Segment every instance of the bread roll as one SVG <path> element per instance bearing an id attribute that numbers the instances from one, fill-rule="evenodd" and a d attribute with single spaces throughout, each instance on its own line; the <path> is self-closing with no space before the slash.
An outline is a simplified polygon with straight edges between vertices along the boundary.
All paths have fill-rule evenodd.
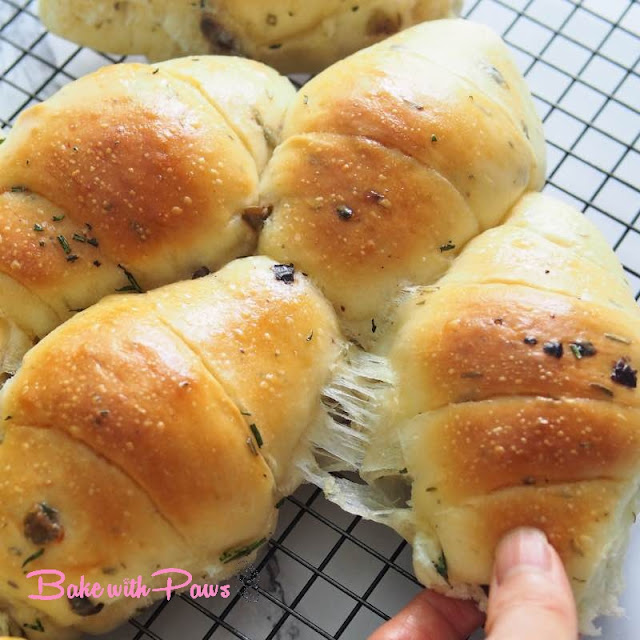
<path id="1" fill-rule="evenodd" d="M 43 336 L 71 314 L 120 289 L 133 287 L 145 290 L 188 277 L 204 266 L 214 271 L 234 257 L 253 252 L 257 231 L 241 217 L 245 208 L 257 205 L 258 179 L 278 139 L 283 116 L 294 90 L 289 81 L 261 64 L 234 58 L 205 57 L 177 60 L 155 66 L 134 64 L 106 67 L 63 88 L 49 100 L 22 113 L 0 150 L 0 362 L 3 371 L 13 372 L 29 341 Z"/>
<path id="2" fill-rule="evenodd" d="M 413 544 L 416 574 L 424 584 L 450 595 L 477 599 L 484 606 L 495 545 L 506 531 L 522 524 L 542 528 L 561 555 L 574 587 L 583 632 L 593 632 L 595 615 L 617 612 L 621 560 L 637 509 L 640 480 L 640 403 L 637 390 L 640 314 L 615 257 L 595 228 L 578 212 L 535 191 L 544 180 L 544 139 L 529 93 L 501 41 L 484 27 L 458 20 L 417 26 L 336 65 L 309 83 L 294 100 L 289 83 L 256 63 L 212 58 L 115 67 L 83 80 L 23 115 L 0 152 L 0 345 L 4 370 L 13 372 L 31 339 L 43 336 L 65 318 L 116 289 L 148 290 L 172 279 L 199 276 L 254 247 L 259 224 L 267 215 L 258 250 L 268 256 L 234 261 L 214 275 L 136 295 L 111 297 L 68 321 L 29 352 L 21 368 L 0 393 L 0 634 L 22 629 L 32 637 L 67 638 L 72 632 L 105 632 L 135 612 L 131 599 L 35 602 L 22 567 L 64 569 L 69 582 L 146 577 L 161 566 L 185 568 L 203 580 L 222 581 L 249 560 L 273 528 L 276 501 L 307 478 L 345 509 L 391 525 Z M 358 470 L 369 485 L 354 485 L 329 473 L 341 469 Z M 339 326 L 354 340 L 347 345 Z"/>
<path id="3" fill-rule="evenodd" d="M 334 65 L 302 88 L 285 119 L 282 144 L 278 147 L 261 181 L 261 202 L 274 209 L 261 235 L 259 251 L 278 260 L 292 262 L 311 275 L 334 305 L 351 336 L 367 347 L 389 312 L 389 303 L 406 285 L 431 283 L 448 269 L 465 243 L 482 231 L 498 224 L 522 193 L 542 187 L 546 162 L 542 127 L 523 80 L 501 40 L 486 27 L 461 20 L 446 20 L 419 25 Z"/>
<path id="4" fill-rule="evenodd" d="M 637 513 L 640 481 L 640 400 L 636 386 L 640 349 L 640 312 L 625 283 L 622 268 L 595 227 L 577 211 L 547 196 L 531 193 L 520 200 L 501 227 L 486 231 L 467 245 L 446 276 L 430 287 L 417 287 L 399 309 L 394 330 L 387 334 L 383 346 L 395 379 L 384 402 L 385 411 L 364 446 L 361 471 L 387 509 L 383 522 L 391 523 L 413 543 L 415 573 L 423 584 L 451 595 L 487 601 L 481 586 L 489 584 L 494 551 L 500 538 L 513 527 L 532 526 L 543 529 L 562 557 L 577 599 L 582 632 L 595 633 L 594 617 L 618 612 L 617 597 L 622 588 L 621 567 L 629 531 Z"/>
<path id="5" fill-rule="evenodd" d="M 350 3 L 339 0 L 312 2 L 305 0 L 273 0 L 268 3 L 258 0 L 205 0 L 179 3 L 172 0 L 129 0 L 118 2 L 107 0 L 39 0 L 40 18 L 51 31 L 86 46 L 121 54 L 143 54 L 154 60 L 206 53 L 242 55 L 261 60 L 285 73 L 317 71 L 361 48 L 368 46 L 402 29 L 423 21 L 446 17 L 460 10 L 461 0 L 360 0 Z"/>
<path id="6" fill-rule="evenodd" d="M 0 400 L 0 606 L 31 637 L 42 637 L 28 627 L 39 619 L 49 638 L 66 637 L 71 631 L 102 632 L 112 628 L 150 601 L 103 597 L 86 604 L 90 613 L 64 598 L 45 602 L 26 598 L 37 589 L 36 579 L 26 580 L 22 566 L 29 557 L 28 570 L 55 569 L 65 572 L 67 585 L 84 575 L 87 582 L 114 583 L 141 575 L 146 585 L 166 584 L 166 577 L 150 578 L 155 569 L 175 567 L 191 571 L 195 582 L 222 580 L 236 573 L 274 529 L 276 501 L 300 483 L 295 461 L 307 453 L 306 432 L 321 411 L 320 393 L 344 347 L 331 307 L 304 276 L 288 268 L 281 270 L 268 258 L 258 257 L 233 262 L 212 276 L 167 287 L 144 295 L 112 296 L 58 328 L 27 354 L 19 372 L 3 387 Z M 37 540 L 28 525 L 28 516 L 43 510 L 51 533 L 53 512 L 61 534 Z"/>

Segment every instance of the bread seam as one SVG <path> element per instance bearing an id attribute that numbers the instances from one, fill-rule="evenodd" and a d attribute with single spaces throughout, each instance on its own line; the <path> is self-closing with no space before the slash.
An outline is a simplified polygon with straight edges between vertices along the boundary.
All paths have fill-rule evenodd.
<path id="1" fill-rule="evenodd" d="M 575 244 L 561 242 L 559 238 L 553 236 L 541 231 L 537 226 L 528 225 L 522 221 L 517 220 L 512 222 L 510 219 L 506 219 L 503 224 L 509 224 L 527 234 L 541 238 L 547 242 L 565 251 L 572 253 L 582 259 L 586 260 L 591 264 L 610 275 L 609 271 L 600 263 L 593 259 L 590 254 L 581 252 L 575 248 Z M 620 275 L 624 274 L 621 267 Z"/>
<path id="2" fill-rule="evenodd" d="M 513 484 L 486 491 L 485 493 L 467 497 L 464 501 L 457 502 L 452 506 L 440 510 L 445 513 L 447 510 L 473 506 L 480 500 L 486 497 L 499 495 L 514 490 L 528 490 L 535 491 L 541 489 L 552 489 L 579 484 L 583 484 L 593 482 L 606 482 L 621 485 L 625 485 L 629 480 L 629 478 L 618 478 L 606 476 L 595 476 L 589 477 L 554 481 L 530 485 Z"/>
<path id="3" fill-rule="evenodd" d="M 53 430 L 57 434 L 61 434 L 69 440 L 75 442 L 91 452 L 97 458 L 103 461 L 108 465 L 115 469 L 137 487 L 155 509 L 159 516 L 180 539 L 185 545 L 189 542 L 184 536 L 159 508 L 155 501 L 142 484 L 134 478 L 123 468 L 113 460 L 92 448 L 90 444 L 81 439 L 75 437 L 68 431 L 61 430 L 51 426 L 47 426 L 14 424 L 12 420 L 10 423 L 6 423 L 4 428 L 5 432 L 14 427 L 45 430 Z"/>
<path id="4" fill-rule="evenodd" d="M 217 374 L 212 368 L 192 341 L 187 338 L 178 330 L 165 320 L 157 309 L 153 309 L 152 312 L 157 320 L 180 341 L 183 346 L 187 348 L 192 355 L 200 362 L 210 378 L 214 380 L 224 392 L 226 398 L 234 407 L 242 419 L 243 424 L 247 427 L 247 437 L 252 436 L 247 422 L 242 415 L 244 408 L 239 406 L 227 386 L 219 379 Z M 256 449 L 271 474 L 274 488 L 278 489 L 275 478 L 275 474 L 261 448 Z"/>
<path id="5" fill-rule="evenodd" d="M 557 289 L 544 288 L 530 284 L 525 283 L 519 280 L 515 282 L 495 280 L 492 277 L 482 281 L 462 280 L 445 283 L 439 290 L 443 291 L 450 287 L 464 288 L 469 287 L 482 287 L 488 285 L 498 285 L 506 287 L 518 287 L 544 293 L 560 296 L 569 300 L 576 300 L 589 304 L 591 308 L 597 308 L 603 311 L 610 309 L 614 309 L 618 312 L 623 313 L 632 323 L 637 321 L 627 307 L 623 307 L 612 301 L 607 298 L 607 305 L 591 300 L 586 301 L 582 298 L 576 295 L 572 295 Z"/>
<path id="6" fill-rule="evenodd" d="M 415 156 L 407 153 L 396 146 L 388 146 L 375 138 L 368 135 L 347 133 L 310 130 L 292 134 L 280 142 L 279 147 L 285 144 L 290 140 L 310 138 L 320 138 L 323 142 L 325 139 L 338 138 L 344 138 L 364 141 L 375 145 L 379 148 L 400 156 L 435 174 L 441 179 L 454 191 L 459 195 L 467 210 L 475 220 L 478 231 L 477 235 L 472 237 L 464 244 L 459 244 L 458 247 L 463 247 L 476 237 L 482 233 L 483 229 L 477 214 L 469 204 L 465 195 L 460 189 L 453 184 L 448 177 L 433 167 L 423 162 Z M 435 278 L 434 283 L 446 275 L 447 271 Z M 497 222 L 495 226 L 500 226 L 502 222 Z M 265 224 L 270 224 L 268 219 Z"/>
<path id="7" fill-rule="evenodd" d="M 535 151 L 530 138 L 523 134 L 520 123 L 515 120 L 514 115 L 510 110 L 483 90 L 470 78 L 456 71 L 447 64 L 437 61 L 421 52 L 408 48 L 401 44 L 403 53 L 409 53 L 428 61 L 436 67 L 441 67 L 457 78 L 463 81 L 474 90 L 474 92 L 482 96 L 497 107 L 507 117 L 514 127 L 520 137 L 524 137 L 527 146 L 530 152 L 533 167 L 537 167 L 537 161 Z M 393 44 L 388 48 L 393 48 Z"/>
<path id="8" fill-rule="evenodd" d="M 258 177 L 260 177 L 260 173 L 258 170 L 256 159 L 253 154 L 246 138 L 236 127 L 224 111 L 199 84 L 174 71 L 162 66 L 161 68 L 162 72 L 169 76 L 174 80 L 196 91 L 224 121 L 226 125 L 236 136 L 252 159 L 255 166 Z"/>
<path id="9" fill-rule="evenodd" d="M 576 396 L 562 396 L 554 397 L 535 394 L 530 395 L 520 393 L 509 395 L 502 394 L 476 400 L 470 400 L 462 402 L 451 402 L 414 414 L 402 419 L 403 422 L 412 420 L 420 416 L 424 416 L 441 410 L 450 407 L 455 407 L 507 400 L 519 399 L 523 400 L 532 399 L 540 399 L 548 402 L 557 403 L 561 403 L 566 402 L 571 403 L 575 401 L 579 403 L 586 402 L 592 402 L 601 405 L 606 405 L 638 412 L 640 416 L 640 407 L 635 405 L 620 405 L 612 401 L 590 397 Z"/>

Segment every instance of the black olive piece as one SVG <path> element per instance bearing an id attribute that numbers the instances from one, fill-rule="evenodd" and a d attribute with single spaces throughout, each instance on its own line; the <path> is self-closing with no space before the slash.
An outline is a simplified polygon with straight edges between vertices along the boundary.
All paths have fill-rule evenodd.
<path id="1" fill-rule="evenodd" d="M 277 264 L 272 267 L 275 275 L 275 279 L 286 284 L 294 284 L 295 269 L 293 264 Z"/>
<path id="2" fill-rule="evenodd" d="M 202 266 L 194 272 L 192 276 L 192 280 L 193 280 L 205 277 L 211 273 L 210 269 L 206 266 Z"/>
<path id="3" fill-rule="evenodd" d="M 626 358 L 620 358 L 614 365 L 611 375 L 611 380 L 621 385 L 631 388 L 637 388 L 637 371 L 632 368 L 629 362 Z"/>
<path id="4" fill-rule="evenodd" d="M 563 356 L 563 346 L 561 342 L 555 341 L 547 341 L 543 346 L 543 351 L 547 354 L 559 359 Z"/>
<path id="5" fill-rule="evenodd" d="M 101 612 L 104 607 L 104 603 L 93 603 L 88 597 L 80 597 L 78 598 L 68 598 L 68 601 L 73 612 L 79 616 L 83 617 L 87 617 L 95 615 Z"/>
<path id="6" fill-rule="evenodd" d="M 597 351 L 595 347 L 592 342 L 586 341 L 575 341 L 570 343 L 572 350 L 577 353 L 578 357 L 584 358 L 585 357 L 592 357 L 596 355 Z"/>
<path id="7" fill-rule="evenodd" d="M 336 208 L 336 211 L 340 219 L 345 220 L 350 220 L 353 216 L 353 209 L 345 205 L 341 205 Z"/>
<path id="8" fill-rule="evenodd" d="M 23 530 L 25 538 L 36 545 L 41 545 L 61 540 L 64 534 L 64 529 L 60 522 L 58 511 L 44 503 L 36 503 L 26 515 L 23 522 Z"/>

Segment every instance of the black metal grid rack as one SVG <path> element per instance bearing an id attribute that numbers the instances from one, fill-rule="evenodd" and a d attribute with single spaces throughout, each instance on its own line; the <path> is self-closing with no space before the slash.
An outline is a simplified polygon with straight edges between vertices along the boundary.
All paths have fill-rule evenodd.
<path id="1" fill-rule="evenodd" d="M 617 252 L 637 300 L 640 295 L 640 3 L 627 0 L 467 0 L 462 15 L 490 25 L 504 37 L 527 78 L 547 132 L 549 169 L 546 190 L 575 205 L 594 221 Z M 320 491 L 307 486 L 285 501 L 280 510 L 279 528 L 255 567 L 256 574 L 233 579 L 230 599 L 194 600 L 184 595 L 160 602 L 108 637 L 113 639 L 196 640 L 239 638 L 247 640 L 326 639 L 361 640 L 401 607 L 420 588 L 411 571 L 408 545 L 387 529 L 344 513 L 323 499 Z M 0 0 L 0 129 L 9 129 L 20 110 L 49 96 L 66 83 L 102 65 L 120 62 L 120 58 L 77 47 L 47 32 L 38 20 L 35 0 Z M 604 631 L 606 640 L 626 640 L 636 636 Z M 640 595 L 635 595 L 636 605 L 640 610 Z"/>

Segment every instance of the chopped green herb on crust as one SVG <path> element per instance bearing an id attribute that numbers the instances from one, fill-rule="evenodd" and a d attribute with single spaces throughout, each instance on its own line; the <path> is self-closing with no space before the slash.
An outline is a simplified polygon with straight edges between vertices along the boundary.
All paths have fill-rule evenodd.
<path id="1" fill-rule="evenodd" d="M 34 624 L 28 623 L 24 623 L 24 627 L 31 630 L 40 632 L 44 632 L 45 630 L 44 626 L 42 624 L 41 620 L 37 617 Z"/>
<path id="2" fill-rule="evenodd" d="M 58 234 L 57 239 L 63 250 L 66 255 L 67 253 L 67 255 L 71 253 L 71 249 L 64 235 L 59 235 Z"/>
<path id="3" fill-rule="evenodd" d="M 263 538 L 243 547 L 233 548 L 223 552 L 220 557 L 220 561 L 223 565 L 249 555 L 265 543 L 267 539 Z"/>
<path id="4" fill-rule="evenodd" d="M 125 267 L 118 263 L 118 267 L 123 271 L 129 282 L 129 285 L 116 290 L 118 292 L 129 292 L 144 293 L 144 292 L 131 272 L 128 271 Z"/>
<path id="5" fill-rule="evenodd" d="M 261 448 L 264 444 L 263 439 L 259 430 L 255 423 L 251 423 L 253 424 L 250 424 L 250 428 L 255 439 L 259 447 Z"/>
<path id="6" fill-rule="evenodd" d="M 23 569 L 26 565 L 39 558 L 44 554 L 45 550 L 44 548 L 41 548 L 26 558 L 22 564 Z"/>
<path id="7" fill-rule="evenodd" d="M 443 551 L 441 553 L 437 563 L 434 563 L 437 573 L 441 576 L 446 580 L 448 580 L 448 568 L 446 558 Z"/>

